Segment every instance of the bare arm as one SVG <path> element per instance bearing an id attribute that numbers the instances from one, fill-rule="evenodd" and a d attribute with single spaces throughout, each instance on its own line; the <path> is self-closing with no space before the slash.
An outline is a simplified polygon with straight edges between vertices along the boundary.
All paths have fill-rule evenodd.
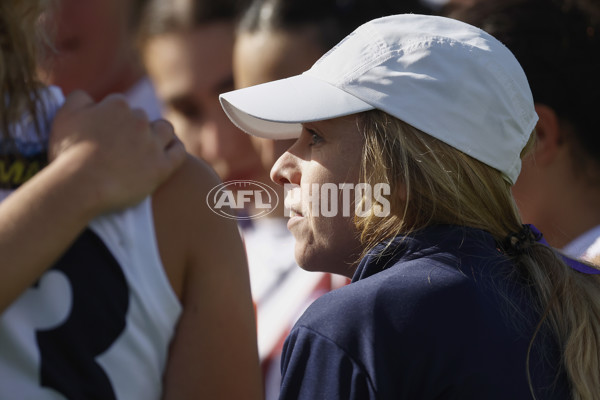
<path id="1" fill-rule="evenodd" d="M 184 157 L 184 148 L 175 138 L 171 127 L 165 123 L 151 125 L 143 115 L 130 109 L 122 99 L 110 98 L 96 106 L 87 95 L 80 92 L 70 97 L 57 115 L 53 128 L 51 144 L 58 154 L 53 162 L 12 194 L 0 204 L 0 253 L 2 257 L 0 268 L 0 312 L 37 279 L 62 253 L 85 227 L 90 220 L 99 214 L 134 204 L 151 192 L 179 166 Z"/>
<path id="2" fill-rule="evenodd" d="M 262 398 L 262 386 L 256 342 L 256 328 L 250 291 L 248 271 L 245 253 L 236 222 L 216 215 L 208 209 L 205 198 L 209 190 L 219 182 L 213 172 L 204 164 L 190 157 L 184 166 L 162 187 L 153 195 L 154 212 L 161 255 L 171 281 L 183 304 L 183 312 L 170 351 L 170 355 L 165 377 L 164 399 L 242 399 L 249 400 Z M 186 265 L 183 273 L 175 266 Z"/>

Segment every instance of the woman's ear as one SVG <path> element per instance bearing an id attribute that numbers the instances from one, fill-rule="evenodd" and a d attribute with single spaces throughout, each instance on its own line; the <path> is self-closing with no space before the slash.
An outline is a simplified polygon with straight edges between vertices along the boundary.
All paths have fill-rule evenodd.
<path id="1" fill-rule="evenodd" d="M 564 142 L 563 134 L 559 120 L 554 110 L 547 105 L 536 103 L 535 108 L 536 112 L 539 116 L 539 120 L 536 127 L 536 143 L 533 152 L 537 164 L 542 165 L 546 165 L 553 162 L 558 153 L 558 151 Z"/>

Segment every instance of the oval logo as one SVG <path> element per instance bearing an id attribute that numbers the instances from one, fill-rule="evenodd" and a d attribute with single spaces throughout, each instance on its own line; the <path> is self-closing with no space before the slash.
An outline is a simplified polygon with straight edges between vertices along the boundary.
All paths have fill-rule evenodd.
<path id="1" fill-rule="evenodd" d="M 255 181 L 237 180 L 224 182 L 212 188 L 207 195 L 206 200 L 208 206 L 212 211 L 218 215 L 229 219 L 244 220 L 260 218 L 269 214 L 277 207 L 279 200 L 277 193 L 273 188 L 266 184 Z"/>

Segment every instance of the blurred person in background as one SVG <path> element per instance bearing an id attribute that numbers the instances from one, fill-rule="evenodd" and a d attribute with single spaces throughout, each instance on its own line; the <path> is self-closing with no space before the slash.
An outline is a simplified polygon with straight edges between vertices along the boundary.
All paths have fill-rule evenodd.
<path id="1" fill-rule="evenodd" d="M 536 145 L 533 152 L 523 162 L 522 172 L 514 187 L 513 192 L 524 221 L 535 224 L 544 234 L 550 244 L 568 255 L 590 261 L 600 256 L 600 148 L 600 137 L 597 133 L 600 122 L 600 31 L 600 4 L 591 0 L 482 0 L 469 7 L 455 7 L 450 16 L 483 28 L 501 41 L 514 53 L 526 72 L 533 94 L 537 113 L 540 119 L 536 127 Z"/>
<path id="2" fill-rule="evenodd" d="M 112 93 L 124 94 L 132 106 L 143 109 L 151 119 L 161 118 L 161 108 L 151 83 L 146 75 L 141 58 L 137 49 L 136 35 L 143 8 L 148 0 L 57 0 L 55 10 L 47 14 L 45 21 L 55 36 L 54 45 L 46 51 L 46 56 L 42 61 L 41 75 L 45 83 L 60 87 L 66 96 L 77 88 L 86 91 L 97 102 Z"/>
<path id="3" fill-rule="evenodd" d="M 249 180 L 268 175 L 263 171 L 259 157 L 254 149 L 248 136 L 230 124 L 220 107 L 218 100 L 219 93 L 233 88 L 232 53 L 236 20 L 245 3 L 237 0 L 206 0 L 202 1 L 186 0 L 177 1 L 163 0 L 151 0 L 147 6 L 141 27 L 140 42 L 145 64 L 164 109 L 163 116 L 173 124 L 176 132 L 190 153 L 208 162 L 215 170 L 223 181 Z"/>
<path id="4" fill-rule="evenodd" d="M 43 85 L 36 76 L 37 24 L 46 2 L 25 3 L 14 0 L 0 4 L 0 77 L 5 101 L 0 108 L 1 148 L 3 166 L 16 176 L 19 165 L 31 164 L 50 150 L 57 159 L 20 187 L 21 181 L 2 186 L 1 222 L 10 224 L 27 223 L 23 228 L 14 226 L 10 237 L 2 236 L 0 242 L 4 250 L 13 237 L 45 243 L 36 245 L 14 243 L 18 252 L 41 251 L 37 260 L 5 254 L 1 276 L 11 279 L 9 293 L 3 292 L 0 319 L 0 398 L 25 398 L 182 399 L 203 396 L 210 398 L 261 398 L 254 318 L 243 248 L 236 225 L 196 206 L 219 179 L 205 163 L 187 156 L 167 121 L 149 122 L 146 113 L 131 108 L 120 95 L 107 96 L 97 104 L 84 92 L 74 91 L 65 102 L 60 89 Z M 144 178 L 127 160 L 146 168 L 151 175 Z M 30 219 L 15 201 L 25 199 L 30 208 Z M 41 226 L 28 236 L 26 230 L 37 217 Z M 90 181 L 78 188 L 68 184 L 85 178 Z M 70 205 L 73 215 L 57 221 Z M 70 195 L 74 196 L 64 205 L 56 203 Z M 178 165 L 177 172 L 156 189 Z M 41 204 L 31 197 L 39 196 L 48 203 Z M 230 384 L 231 375 L 238 375 L 235 386 Z M 150 135 L 149 140 L 141 140 L 135 135 Z M 59 192 L 48 195 L 48 186 Z M 6 212 L 18 212 L 7 220 Z"/>

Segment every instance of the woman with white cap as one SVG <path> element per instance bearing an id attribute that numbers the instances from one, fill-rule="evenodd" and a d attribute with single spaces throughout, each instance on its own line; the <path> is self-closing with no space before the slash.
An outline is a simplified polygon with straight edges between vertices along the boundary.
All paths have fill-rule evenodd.
<path id="1" fill-rule="evenodd" d="M 524 399 L 593 399 L 600 391 L 600 283 L 597 269 L 562 257 L 547 245 L 536 227 L 522 224 L 509 189 L 519 175 L 521 155 L 531 147 L 530 135 L 538 121 L 527 79 L 515 58 L 501 43 L 479 29 L 451 19 L 410 14 L 379 18 L 358 28 L 301 75 L 223 94 L 220 102 L 236 126 L 263 138 L 298 138 L 272 169 L 272 179 L 293 188 L 287 200 L 291 215 L 288 226 L 296 238 L 295 259 L 304 269 L 345 274 L 353 283 L 320 297 L 307 309 L 287 339 L 282 362 L 282 398 L 323 399 Z M 355 214 L 349 214 L 334 206 L 350 197 L 345 188 L 356 188 Z"/>

